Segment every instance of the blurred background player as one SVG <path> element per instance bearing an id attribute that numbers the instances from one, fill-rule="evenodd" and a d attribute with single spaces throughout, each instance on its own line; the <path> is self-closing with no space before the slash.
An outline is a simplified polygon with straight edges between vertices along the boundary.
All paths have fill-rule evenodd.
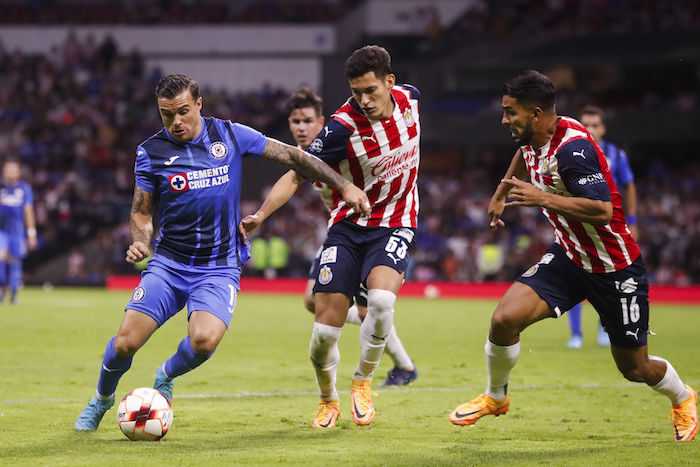
<path id="1" fill-rule="evenodd" d="M 3 302 L 9 287 L 11 304 L 18 304 L 17 293 L 23 282 L 22 260 L 26 257 L 27 253 L 35 249 L 37 244 L 37 235 L 32 187 L 21 179 L 21 170 L 20 163 L 13 159 L 7 159 L 3 165 L 2 180 L 0 187 L 0 284 L 2 288 L 0 292 L 0 302 Z"/>
<path id="2" fill-rule="evenodd" d="M 691 441 L 698 431 L 697 394 L 690 386 L 684 384 L 670 362 L 660 357 L 648 355 L 647 335 L 649 319 L 648 284 L 646 269 L 638 246 L 625 224 L 621 200 L 602 152 L 584 127 L 574 119 L 557 115 L 555 108 L 556 93 L 550 79 L 537 71 L 529 70 L 509 80 L 502 90 L 502 121 L 519 147 L 512 159 L 509 167 L 491 199 L 488 210 L 492 229 L 505 225 L 500 216 L 508 206 L 540 207 L 555 231 L 555 241 L 539 261 L 519 277 L 504 295 L 494 311 L 485 349 L 488 379 L 486 392 L 453 410 L 448 419 L 456 425 L 473 425 L 483 416 L 504 414 L 509 410 L 508 381 L 520 355 L 520 334 L 529 326 L 543 319 L 556 317 L 584 299 L 588 299 L 600 316 L 611 338 L 611 353 L 619 370 L 627 380 L 644 383 L 671 401 L 675 441 Z"/>
<path id="3" fill-rule="evenodd" d="M 614 182 L 621 192 L 626 222 L 630 232 L 636 241 L 640 241 L 637 225 L 637 193 L 633 174 L 625 151 L 613 144 L 602 139 L 606 133 L 605 116 L 601 108 L 594 106 L 586 106 L 581 110 L 580 122 L 587 129 L 603 152 L 610 168 Z M 583 344 L 583 336 L 581 322 L 582 304 L 580 303 L 567 312 L 571 336 L 567 344 L 567 348 L 581 348 Z M 599 321 L 597 340 L 599 346 L 610 346 L 610 338 Z"/>
<path id="4" fill-rule="evenodd" d="M 293 94 L 286 104 L 289 115 L 289 128 L 299 148 L 306 149 L 314 138 L 320 133 L 324 126 L 323 100 L 309 88 L 303 87 Z M 255 214 L 245 217 L 241 224 L 244 237 L 259 227 L 263 221 L 288 201 L 305 179 L 290 170 L 276 182 L 264 202 Z M 384 350 L 394 362 L 394 368 L 390 370 L 385 381 L 380 385 L 408 385 L 417 379 L 418 373 L 415 365 L 403 346 L 393 324 Z M 367 291 L 361 283 L 354 297 L 355 303 L 349 308 L 345 323 L 361 325 L 367 313 Z M 304 306 L 314 314 L 315 308 L 313 289 L 320 269 L 319 265 L 321 250 L 320 248 L 310 270 L 304 297 Z M 330 211 L 333 207 L 332 190 L 325 183 L 313 182 L 312 186 L 318 192 L 325 207 Z"/>
<path id="5" fill-rule="evenodd" d="M 108 342 L 102 363 L 96 394 L 77 418 L 75 430 L 96 430 L 104 414 L 114 403 L 114 394 L 120 378 L 130 368 L 133 356 L 159 327 L 186 306 L 188 310 L 188 329 L 175 354 L 157 369 L 154 387 L 171 400 L 173 391 L 173 379 L 194 369 L 211 357 L 228 328 L 235 307 L 241 269 L 249 255 L 249 248 L 239 240 L 241 169 L 242 158 L 247 156 L 282 164 L 308 176 L 325 181 L 339 190 L 353 210 L 368 216 L 370 204 L 365 194 L 322 162 L 298 149 L 266 137 L 252 128 L 226 120 L 201 116 L 202 102 L 197 83 L 185 75 L 168 75 L 158 82 L 155 93 L 164 128 L 137 147 L 136 182 L 130 219 L 132 243 L 127 250 L 126 261 L 132 263 L 145 259 L 149 254 L 155 208 L 159 206 L 160 231 L 155 243 L 155 252 L 128 304 L 118 334 Z"/>

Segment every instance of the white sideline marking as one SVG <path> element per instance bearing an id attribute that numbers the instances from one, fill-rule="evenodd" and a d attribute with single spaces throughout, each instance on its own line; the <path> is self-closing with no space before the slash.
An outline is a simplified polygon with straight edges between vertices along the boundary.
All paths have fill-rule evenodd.
<path id="1" fill-rule="evenodd" d="M 251 397 L 309 396 L 318 395 L 318 390 L 312 391 L 281 391 L 259 392 L 248 392 L 213 394 L 175 394 L 172 398 L 179 399 L 215 399 L 219 398 L 226 399 L 233 399 Z M 579 389 L 602 387 L 610 388 L 621 387 L 631 387 L 639 385 L 639 383 L 625 382 L 605 385 L 598 383 L 589 383 L 577 385 L 558 384 L 556 385 L 525 385 L 511 386 L 511 388 L 517 390 L 540 389 L 560 389 L 564 388 Z M 440 387 L 411 387 L 381 387 L 378 391 L 393 392 L 470 392 L 483 390 L 483 388 L 471 387 L 450 388 Z M 89 399 L 83 398 L 44 398 L 42 399 L 12 399 L 0 400 L 0 404 L 23 404 L 46 403 L 82 402 Z M 338 394 L 349 394 L 350 390 L 339 390 Z"/>

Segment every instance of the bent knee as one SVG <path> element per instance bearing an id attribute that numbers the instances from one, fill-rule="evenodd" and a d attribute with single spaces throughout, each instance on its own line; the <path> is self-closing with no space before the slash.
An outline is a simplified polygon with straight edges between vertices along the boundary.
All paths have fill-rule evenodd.
<path id="1" fill-rule="evenodd" d="M 114 340 L 113 344 L 116 355 L 120 357 L 129 357 L 134 355 L 138 351 L 142 344 L 135 336 L 127 335 L 117 335 Z"/>
<path id="2" fill-rule="evenodd" d="M 190 339 L 191 345 L 194 351 L 198 354 L 207 355 L 215 351 L 222 337 L 216 335 L 208 334 L 196 334 L 190 335 Z"/>
<path id="3" fill-rule="evenodd" d="M 620 369 L 621 372 L 624 378 L 632 382 L 645 382 L 646 378 L 646 373 L 642 370 L 638 368 L 632 369 Z"/>

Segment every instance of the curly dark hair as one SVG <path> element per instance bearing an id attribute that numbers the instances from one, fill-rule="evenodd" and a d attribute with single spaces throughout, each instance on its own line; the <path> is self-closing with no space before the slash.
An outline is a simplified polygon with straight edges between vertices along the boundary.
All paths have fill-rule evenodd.
<path id="1" fill-rule="evenodd" d="M 384 78 L 388 75 L 393 73 L 391 67 L 391 58 L 388 52 L 382 47 L 375 45 L 369 45 L 356 50 L 346 61 L 344 69 L 346 78 L 350 80 L 360 77 L 370 72 L 374 72 L 375 76 L 380 79 Z"/>

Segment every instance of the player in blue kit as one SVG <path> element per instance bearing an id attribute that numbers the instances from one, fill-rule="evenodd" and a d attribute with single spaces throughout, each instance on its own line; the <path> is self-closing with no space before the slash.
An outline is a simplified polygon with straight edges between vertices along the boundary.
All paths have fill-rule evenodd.
<path id="1" fill-rule="evenodd" d="M 616 186 L 621 191 L 626 223 L 630 232 L 635 239 L 639 240 L 637 225 L 637 195 L 633 172 L 632 172 L 627 155 L 624 150 L 603 139 L 606 133 L 605 116 L 603 110 L 595 106 L 586 106 L 581 110 L 580 122 L 592 135 L 599 147 L 603 150 Z M 581 348 L 583 344 L 583 336 L 581 322 L 582 303 L 580 303 L 567 312 L 571 336 L 566 346 L 570 348 Z M 599 322 L 597 341 L 599 346 L 606 347 L 610 345 L 610 337 Z"/>
<path id="2" fill-rule="evenodd" d="M 156 370 L 155 388 L 171 400 L 174 378 L 190 371 L 211 357 L 227 329 L 234 311 L 242 266 L 249 257 L 249 249 L 236 229 L 241 219 L 239 207 L 242 157 L 252 157 L 281 164 L 308 178 L 327 183 L 336 188 L 359 215 L 369 216 L 369 201 L 364 192 L 335 172 L 323 162 L 301 150 L 269 138 L 247 126 L 216 118 L 201 116 L 202 102 L 197 83 L 185 75 L 169 75 L 160 80 L 155 91 L 158 108 L 164 128 L 137 147 L 136 182 L 130 218 L 132 243 L 126 253 L 126 262 L 135 263 L 147 257 L 153 233 L 153 218 L 158 205 L 160 228 L 155 244 L 155 253 L 132 296 L 117 334 L 108 342 L 102 363 L 96 394 L 81 413 L 75 424 L 75 430 L 95 430 L 107 410 L 114 404 L 116 387 L 121 376 L 130 368 L 133 356 L 162 324 L 186 306 L 188 310 L 188 335 L 181 341 L 175 354 Z"/>
<path id="3" fill-rule="evenodd" d="M 3 301 L 9 286 L 10 294 L 10 303 L 17 304 L 17 293 L 23 279 L 22 261 L 26 256 L 28 252 L 36 248 L 37 242 L 37 234 L 33 204 L 33 194 L 30 184 L 20 180 L 21 174 L 21 168 L 19 162 L 15 160 L 9 159 L 3 165 L 2 182 L 0 186 L 0 285 L 2 289 L 0 293 L 0 302 Z"/>

